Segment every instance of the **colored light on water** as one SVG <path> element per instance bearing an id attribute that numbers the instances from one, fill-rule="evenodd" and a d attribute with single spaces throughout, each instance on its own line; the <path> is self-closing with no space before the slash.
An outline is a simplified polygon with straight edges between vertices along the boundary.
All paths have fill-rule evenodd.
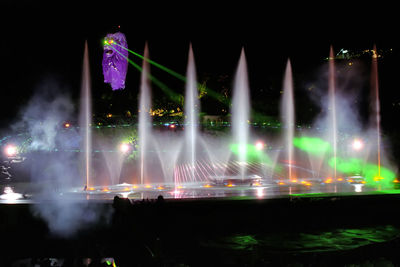
<path id="1" fill-rule="evenodd" d="M 331 150 L 331 147 L 329 143 L 319 138 L 313 137 L 297 137 L 293 138 L 293 145 L 298 148 L 311 154 L 316 155 L 321 155 L 325 153 L 330 150 Z"/>

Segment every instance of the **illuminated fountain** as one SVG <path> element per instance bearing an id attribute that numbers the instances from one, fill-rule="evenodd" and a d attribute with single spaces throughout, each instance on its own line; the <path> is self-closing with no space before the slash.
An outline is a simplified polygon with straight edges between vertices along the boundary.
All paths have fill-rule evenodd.
<path id="1" fill-rule="evenodd" d="M 86 177 L 85 187 L 90 187 L 91 185 L 92 166 L 91 162 L 92 144 L 92 136 L 91 129 L 92 119 L 91 96 L 90 74 L 89 67 L 89 60 L 88 47 L 87 42 L 85 42 L 84 57 L 83 63 L 82 80 L 81 96 L 81 100 L 80 111 L 81 109 L 80 118 L 80 133 L 83 138 L 82 146 L 81 149 L 84 153 L 85 171 L 85 179 Z"/>
<path id="2" fill-rule="evenodd" d="M 137 129 L 137 137 L 123 139 L 118 136 L 122 126 L 114 126 L 105 128 L 111 132 L 110 137 L 101 136 L 101 127 L 94 126 L 92 122 L 89 63 L 87 44 L 85 44 L 82 77 L 79 135 L 81 140 L 79 150 L 82 157 L 84 185 L 72 192 L 95 198 L 111 197 L 116 194 L 133 198 L 153 198 L 161 194 L 167 197 L 217 197 L 231 195 L 264 197 L 279 194 L 292 194 L 296 192 L 339 192 L 364 190 L 363 186 L 368 185 L 372 188 L 379 183 L 389 188 L 396 175 L 381 164 L 389 165 L 387 161 L 383 162 L 381 150 L 379 102 L 376 57 L 373 57 L 372 74 L 373 83 L 372 88 L 374 94 L 372 114 L 374 139 L 360 130 L 356 134 L 343 128 L 343 116 L 349 116 L 348 110 L 344 108 L 349 101 L 340 95 L 340 84 L 336 84 L 337 76 L 332 47 L 329 55 L 327 77 L 324 81 L 322 103 L 324 111 L 322 127 L 308 127 L 296 126 L 292 66 L 288 59 L 283 77 L 280 111 L 281 124 L 268 126 L 274 129 L 278 127 L 279 133 L 274 135 L 253 126 L 251 114 L 250 92 L 245 53 L 241 51 L 233 82 L 232 93 L 232 101 L 229 105 L 231 114 L 230 122 L 224 122 L 230 129 L 218 135 L 209 134 L 211 130 L 200 130 L 201 124 L 199 120 L 200 106 L 194 54 L 191 45 L 188 54 L 186 78 L 149 59 L 149 51 L 146 43 L 143 56 L 138 55 L 142 60 L 142 67 L 134 66 L 141 74 L 138 114 L 138 123 L 126 126 L 125 131 Z M 181 122 L 177 121 L 156 125 L 151 116 L 152 105 L 151 94 L 151 83 L 163 88 L 164 92 L 173 92 L 150 74 L 150 64 L 167 72 L 185 83 L 184 117 Z M 349 119 L 346 123 L 353 126 L 359 123 Z M 377 157 L 371 151 L 373 147 L 377 147 Z"/>
<path id="3" fill-rule="evenodd" d="M 296 132 L 292 69 L 288 59 L 284 75 L 281 102 L 282 139 L 283 148 L 266 151 L 263 143 L 259 141 L 253 145 L 250 111 L 250 93 L 245 54 L 242 50 L 236 71 L 233 86 L 231 112 L 231 126 L 230 137 L 215 138 L 205 135 L 199 131 L 199 120 L 200 104 L 198 100 L 196 72 L 192 48 L 189 49 L 186 77 L 182 78 L 170 70 L 168 72 L 185 81 L 185 100 L 183 132 L 179 131 L 157 132 L 152 130 L 150 80 L 154 81 L 154 77 L 150 74 L 149 63 L 156 65 L 149 58 L 146 45 L 143 60 L 139 107 L 139 137 L 137 179 L 139 185 L 123 184 L 124 188 L 130 188 L 127 194 L 131 196 L 141 191 L 140 198 L 150 194 L 157 194 L 173 190 L 172 197 L 181 197 L 182 189 L 203 190 L 211 187 L 213 194 L 225 194 L 226 188 L 240 186 L 248 187 L 243 194 L 248 194 L 251 187 L 262 186 L 263 190 L 251 191 L 250 194 L 265 195 L 266 190 L 276 190 L 275 185 L 287 185 L 283 192 L 290 194 L 300 186 L 311 192 L 322 190 L 337 192 L 337 184 L 354 184 L 357 192 L 366 182 L 360 174 L 370 177 L 375 170 L 375 166 L 349 156 L 362 154 L 363 143 L 361 139 L 353 142 L 351 151 L 345 149 L 343 143 L 348 141 L 349 137 L 338 137 L 336 78 L 333 49 L 330 49 L 328 65 L 326 125 L 320 138 L 313 129 L 300 134 Z M 113 178 L 114 191 L 118 192 L 121 188 Z M 380 177 L 380 155 L 378 150 L 378 177 Z M 179 124 L 168 124 L 167 128 L 174 129 Z M 309 165 L 305 164 L 304 153 L 309 160 Z M 335 184 L 334 190 L 327 186 Z M 200 196 L 192 191 L 193 196 Z M 215 188 L 222 187 L 221 192 Z M 356 177 L 346 179 L 346 176 Z M 321 185 L 326 187 L 321 190 Z M 347 166 L 353 166 L 351 170 Z"/>
<path id="4" fill-rule="evenodd" d="M 190 170 L 191 175 L 190 179 L 193 183 L 195 181 L 196 157 L 196 145 L 198 138 L 198 127 L 199 105 L 197 89 L 196 72 L 194 58 L 192 48 L 190 45 L 188 60 L 187 73 L 186 91 L 185 96 L 185 123 L 186 127 L 185 132 L 185 140 L 186 142 L 185 147 L 190 160 Z"/>
<path id="5" fill-rule="evenodd" d="M 242 178 L 246 175 L 245 171 L 246 171 L 245 163 L 247 162 L 247 145 L 249 142 L 249 137 L 250 101 L 246 59 L 245 57 L 244 50 L 242 50 L 238 66 L 236 72 L 233 90 L 232 105 L 231 111 L 232 115 L 231 123 L 233 143 L 238 145 L 238 158 L 240 165 L 240 175 Z"/>
<path id="6" fill-rule="evenodd" d="M 292 71 L 291 67 L 290 60 L 288 60 L 285 72 L 283 87 L 283 94 L 281 102 L 281 112 L 282 122 L 284 130 L 284 141 L 286 148 L 286 157 L 288 161 L 288 175 L 287 173 L 288 180 L 294 178 L 292 171 L 292 163 L 294 159 L 293 156 L 294 153 L 293 148 L 293 140 L 295 127 L 294 108 L 293 85 Z"/>
<path id="7" fill-rule="evenodd" d="M 149 65 L 147 61 L 143 59 L 143 66 L 142 70 L 140 91 L 139 112 L 139 123 L 138 121 L 139 129 L 139 142 L 140 164 L 140 184 L 144 185 L 145 181 L 145 177 L 148 176 L 147 169 L 147 165 L 148 157 L 147 153 L 149 146 L 150 141 L 152 137 L 151 126 L 151 118 L 149 114 L 151 107 L 150 82 L 148 76 L 150 74 Z M 144 57 L 148 59 L 148 49 L 146 44 L 145 48 Z"/>

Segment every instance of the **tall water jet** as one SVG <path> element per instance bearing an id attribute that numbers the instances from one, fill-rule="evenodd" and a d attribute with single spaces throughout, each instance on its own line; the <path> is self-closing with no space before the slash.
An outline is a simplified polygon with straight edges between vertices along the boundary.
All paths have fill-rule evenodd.
<path id="1" fill-rule="evenodd" d="M 371 105 L 372 113 L 372 120 L 376 120 L 372 123 L 372 127 L 376 129 L 377 147 L 377 157 L 378 173 L 378 177 L 381 177 L 381 152 L 380 145 L 381 147 L 380 118 L 380 101 L 379 92 L 378 69 L 378 56 L 375 44 L 373 50 L 372 60 L 371 79 L 372 101 Z"/>
<path id="2" fill-rule="evenodd" d="M 329 62 L 328 87 L 329 111 L 329 119 L 328 124 L 329 124 L 328 128 L 331 135 L 331 139 L 333 151 L 333 178 L 336 179 L 337 173 L 336 175 L 337 169 L 337 131 L 336 108 L 336 96 L 335 73 L 334 54 L 332 46 L 330 47 Z"/>
<path id="3" fill-rule="evenodd" d="M 83 138 L 83 142 L 81 146 L 81 151 L 85 152 L 84 153 L 85 171 L 85 179 L 86 177 L 85 185 L 87 189 L 91 184 L 91 152 L 92 148 L 91 125 L 92 121 L 91 98 L 91 88 L 90 77 L 89 60 L 87 40 L 85 43 L 83 65 L 82 75 L 81 94 L 79 123 L 80 127 L 80 134 Z"/>
<path id="4" fill-rule="evenodd" d="M 293 150 L 293 143 L 295 119 L 294 110 L 293 84 L 292 71 L 290 60 L 288 59 L 286 67 L 284 79 L 283 84 L 283 94 L 281 104 L 281 117 L 285 131 L 284 135 L 286 146 L 287 157 L 289 165 L 288 166 L 288 178 L 292 180 L 292 172 Z"/>
<path id="5" fill-rule="evenodd" d="M 196 144 L 198 136 L 198 124 L 199 104 L 197 88 L 196 73 L 194 57 L 192 47 L 190 44 L 188 59 L 188 62 L 186 76 L 187 76 L 185 92 L 185 135 L 186 147 L 189 151 L 190 155 L 191 171 L 191 181 L 195 182 L 195 173 L 196 151 Z"/>
<path id="6" fill-rule="evenodd" d="M 144 185 L 146 174 L 146 160 L 147 158 L 146 153 L 149 139 L 151 138 L 151 126 L 152 120 L 150 116 L 151 100 L 151 95 L 150 90 L 151 90 L 149 77 L 150 71 L 148 60 L 149 56 L 147 43 L 146 42 L 144 52 L 144 57 L 142 65 L 141 80 L 140 90 L 139 107 L 139 140 L 140 162 L 140 183 Z"/>
<path id="7" fill-rule="evenodd" d="M 242 49 L 240 58 L 238 66 L 236 71 L 234 83 L 232 101 L 231 112 L 232 116 L 231 121 L 232 128 L 233 142 L 238 145 L 239 149 L 238 153 L 239 161 L 241 162 L 240 167 L 240 174 L 243 179 L 245 172 L 245 164 L 247 160 L 247 147 L 249 136 L 249 127 L 248 120 L 249 122 L 250 103 L 249 86 L 247 68 L 246 60 L 245 56 L 244 49 Z"/>

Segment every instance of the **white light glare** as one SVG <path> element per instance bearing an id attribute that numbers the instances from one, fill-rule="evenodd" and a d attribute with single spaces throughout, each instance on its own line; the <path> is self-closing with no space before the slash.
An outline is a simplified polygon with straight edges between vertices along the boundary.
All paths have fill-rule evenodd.
<path id="1" fill-rule="evenodd" d="M 14 145 L 7 145 L 5 148 L 5 152 L 8 157 L 11 157 L 16 156 L 17 152 L 17 147 Z"/>
<path id="2" fill-rule="evenodd" d="M 130 148 L 129 144 L 125 143 L 122 143 L 120 146 L 120 150 L 122 153 L 126 153 L 128 152 Z"/>
<path id="3" fill-rule="evenodd" d="M 352 144 L 353 149 L 359 151 L 357 150 L 361 150 L 363 148 L 364 144 L 362 141 L 363 140 L 357 139 L 355 139 Z"/>

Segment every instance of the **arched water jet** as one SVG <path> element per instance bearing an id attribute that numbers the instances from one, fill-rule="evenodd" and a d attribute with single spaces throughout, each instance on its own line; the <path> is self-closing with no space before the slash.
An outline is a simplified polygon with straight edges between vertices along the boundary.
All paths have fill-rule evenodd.
<path id="1" fill-rule="evenodd" d="M 190 44 L 188 59 L 187 70 L 187 74 L 185 94 L 185 135 L 186 147 L 189 153 L 191 168 L 191 181 L 194 182 L 195 180 L 195 174 L 196 152 L 196 144 L 198 137 L 198 126 L 199 104 L 197 88 L 196 76 L 196 72 L 193 52 Z"/>
<path id="2" fill-rule="evenodd" d="M 151 90 L 149 77 L 150 71 L 149 64 L 147 60 L 143 60 L 142 70 L 141 74 L 141 78 L 139 108 L 139 140 L 140 162 L 140 184 L 144 184 L 146 176 L 146 163 L 147 155 L 146 153 L 149 141 L 152 135 L 151 132 L 151 125 L 152 121 L 150 116 L 151 100 L 151 95 L 150 90 Z M 148 58 L 148 47 L 146 42 L 144 52 L 144 58 Z"/>
<path id="3" fill-rule="evenodd" d="M 238 158 L 241 163 L 240 170 L 240 176 L 243 178 L 245 175 L 246 168 L 244 164 L 247 160 L 247 147 L 249 136 L 249 129 L 250 105 L 249 86 L 246 60 L 245 56 L 244 49 L 242 49 L 240 58 L 238 66 L 236 71 L 233 92 L 231 111 L 232 117 L 231 121 L 232 129 L 233 142 L 238 145 Z"/>
<path id="4" fill-rule="evenodd" d="M 329 124 L 328 128 L 331 135 L 331 139 L 333 152 L 333 178 L 336 179 L 337 173 L 336 174 L 337 168 L 336 164 L 337 156 L 337 132 L 336 109 L 336 93 L 335 76 L 335 72 L 334 55 L 333 48 L 331 45 L 330 49 L 329 60 L 329 65 L 328 88 L 329 110 Z"/>
<path id="5" fill-rule="evenodd" d="M 80 135 L 84 139 L 80 150 L 84 152 L 85 172 L 85 188 L 89 187 L 92 183 L 91 178 L 92 171 L 91 164 L 92 138 L 91 127 L 92 119 L 91 96 L 90 71 L 89 67 L 89 63 L 88 46 L 87 41 L 85 41 L 84 56 L 83 61 L 82 80 L 81 89 L 80 112 L 79 120 L 80 130 Z"/>
<path id="6" fill-rule="evenodd" d="M 375 44 L 373 50 L 372 60 L 371 83 L 372 96 L 371 98 L 372 120 L 375 120 L 375 122 L 372 122 L 372 128 L 376 129 L 376 137 L 377 155 L 378 177 L 381 177 L 381 149 L 380 116 L 380 103 L 379 92 L 378 69 L 378 61 L 377 63 L 378 56 Z"/>
<path id="7" fill-rule="evenodd" d="M 281 115 L 283 124 L 284 132 L 284 137 L 285 141 L 284 142 L 286 146 L 286 150 L 288 162 L 288 179 L 293 179 L 292 174 L 293 175 L 292 171 L 293 153 L 293 141 L 295 125 L 294 110 L 293 86 L 293 82 L 291 64 L 289 59 L 288 59 L 285 72 L 283 86 L 283 94 L 281 102 Z"/>

